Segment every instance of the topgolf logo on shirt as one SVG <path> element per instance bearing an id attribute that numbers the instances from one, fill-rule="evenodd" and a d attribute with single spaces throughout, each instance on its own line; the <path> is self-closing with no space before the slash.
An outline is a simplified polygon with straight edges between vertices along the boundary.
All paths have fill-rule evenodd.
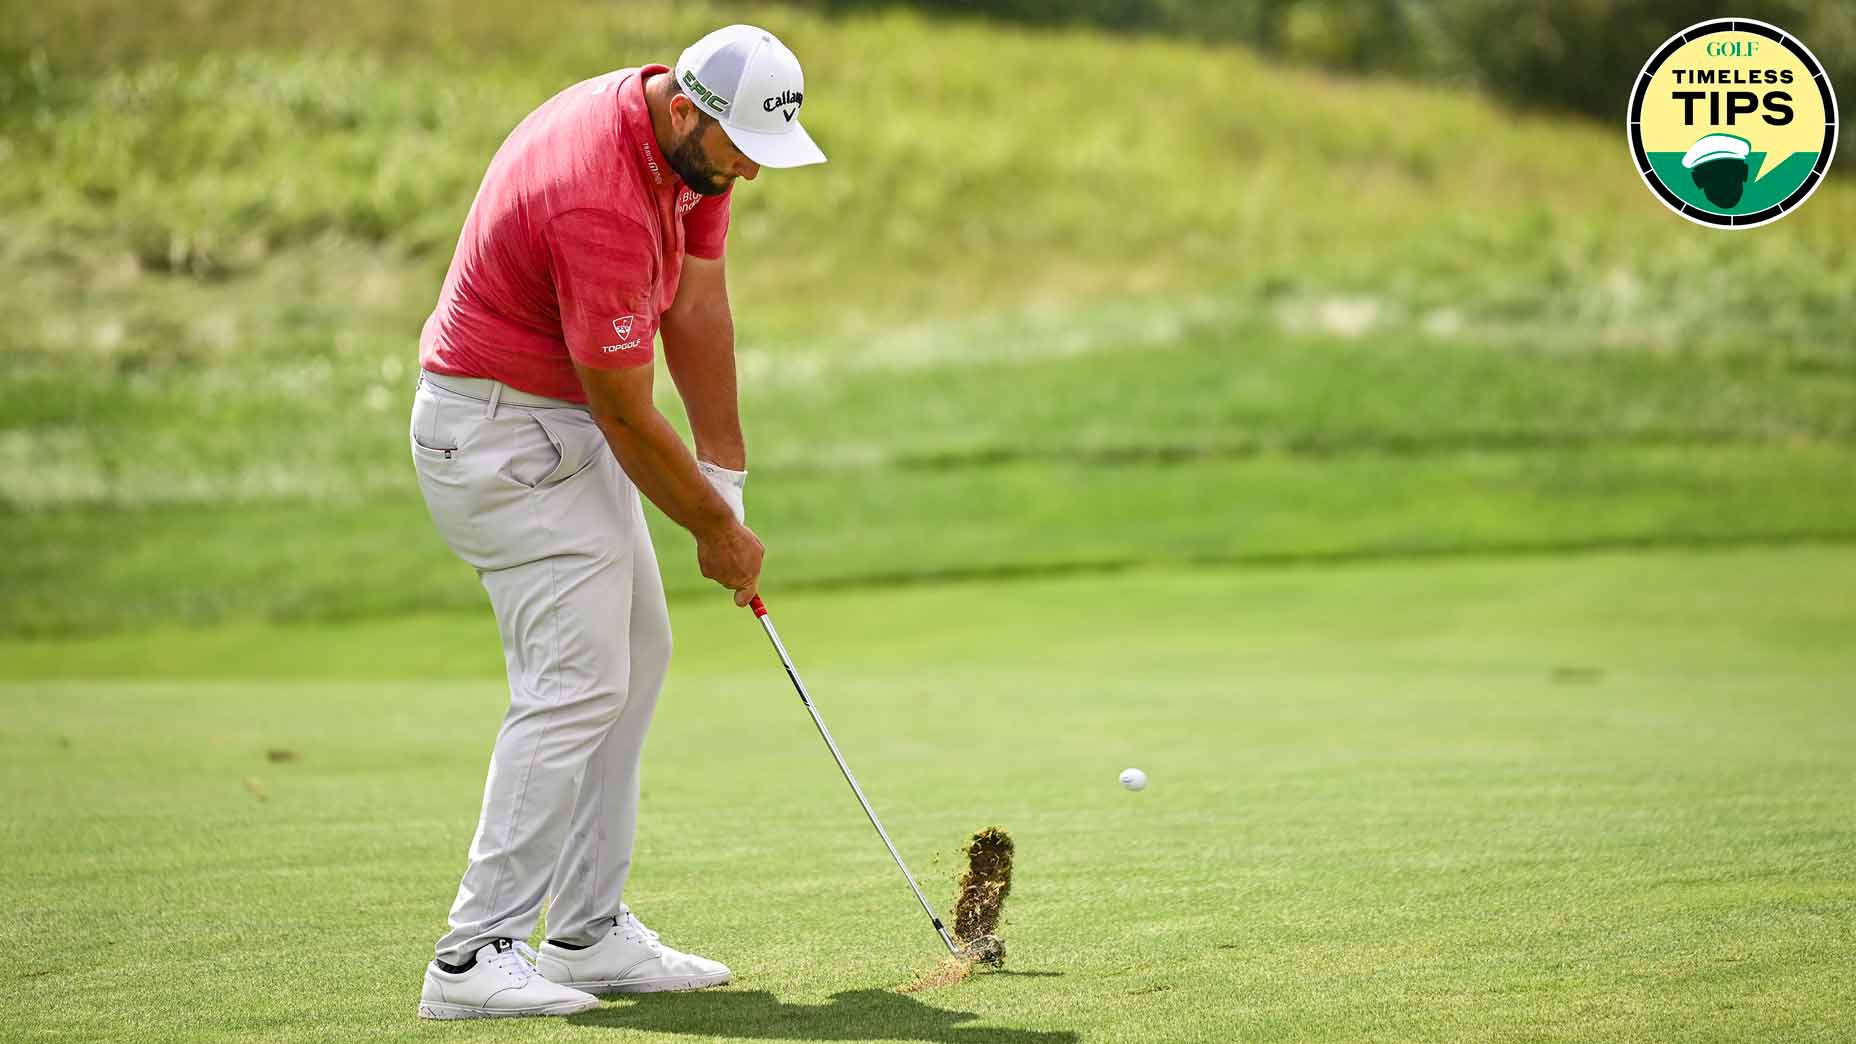
<path id="1" fill-rule="evenodd" d="M 631 335 L 634 325 L 635 315 L 626 315 L 613 320 L 612 325 L 620 343 L 600 346 L 603 354 L 615 354 L 635 350 L 641 347 L 643 338 L 627 340 Z"/>
<path id="2" fill-rule="evenodd" d="M 1644 66 L 1630 94 L 1627 133 L 1636 164 L 1646 184 L 1667 207 L 1694 223 L 1721 228 L 1749 228 L 1773 222 L 1804 202 L 1823 179 L 1834 154 L 1837 120 L 1835 95 L 1821 65 L 1803 43 L 1774 25 L 1745 18 L 1722 18 L 1692 25 L 1663 43 Z"/>

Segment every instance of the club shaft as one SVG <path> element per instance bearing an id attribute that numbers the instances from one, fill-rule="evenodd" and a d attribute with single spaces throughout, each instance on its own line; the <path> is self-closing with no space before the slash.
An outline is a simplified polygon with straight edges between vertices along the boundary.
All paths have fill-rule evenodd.
<path id="1" fill-rule="evenodd" d="M 959 949 L 913 877 L 869 802 L 835 742 L 825 722 L 814 704 L 763 603 L 757 596 L 751 604 L 806 709 L 859 803 L 886 847 L 933 926 L 951 954 L 958 955 Z"/>

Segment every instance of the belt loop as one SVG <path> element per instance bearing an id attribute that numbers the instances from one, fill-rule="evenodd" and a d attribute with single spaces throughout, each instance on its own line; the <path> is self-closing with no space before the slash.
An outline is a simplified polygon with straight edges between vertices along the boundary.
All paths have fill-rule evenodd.
<path id="1" fill-rule="evenodd" d="M 493 381 L 485 414 L 486 418 L 494 418 L 497 413 L 505 385 L 499 381 Z"/>

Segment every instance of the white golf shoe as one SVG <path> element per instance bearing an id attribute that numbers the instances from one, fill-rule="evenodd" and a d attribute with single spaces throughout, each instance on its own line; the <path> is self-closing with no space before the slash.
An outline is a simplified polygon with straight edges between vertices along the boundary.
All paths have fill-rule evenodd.
<path id="1" fill-rule="evenodd" d="M 557 984 L 537 972 L 534 965 L 535 951 L 524 943 L 500 938 L 478 949 L 473 965 L 461 972 L 449 972 L 434 962 L 427 966 L 418 1014 L 425 1019 L 457 1019 L 565 1015 L 586 1011 L 598 1006 L 598 999 L 588 993 Z"/>
<path id="2" fill-rule="evenodd" d="M 729 983 L 731 971 L 719 962 L 679 951 L 662 943 L 657 933 L 647 928 L 623 905 L 610 931 L 596 943 L 583 949 L 570 949 L 549 941 L 542 945 L 537 962 L 540 973 L 557 984 L 592 993 L 635 993 L 697 989 Z"/>

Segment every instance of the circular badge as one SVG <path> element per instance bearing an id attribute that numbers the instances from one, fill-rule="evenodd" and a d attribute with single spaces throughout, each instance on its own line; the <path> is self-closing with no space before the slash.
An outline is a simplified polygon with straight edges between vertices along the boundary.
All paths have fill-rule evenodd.
<path id="1" fill-rule="evenodd" d="M 1838 114 L 1831 84 L 1817 59 L 1799 40 L 1773 25 L 1746 18 L 1722 18 L 1694 24 L 1667 40 L 1645 64 L 1633 87 L 1629 105 L 1627 133 L 1638 169 L 1648 186 L 1668 207 L 1695 223 L 1724 228 L 1749 228 L 1773 222 L 1806 200 L 1822 180 L 1834 155 Z"/>

